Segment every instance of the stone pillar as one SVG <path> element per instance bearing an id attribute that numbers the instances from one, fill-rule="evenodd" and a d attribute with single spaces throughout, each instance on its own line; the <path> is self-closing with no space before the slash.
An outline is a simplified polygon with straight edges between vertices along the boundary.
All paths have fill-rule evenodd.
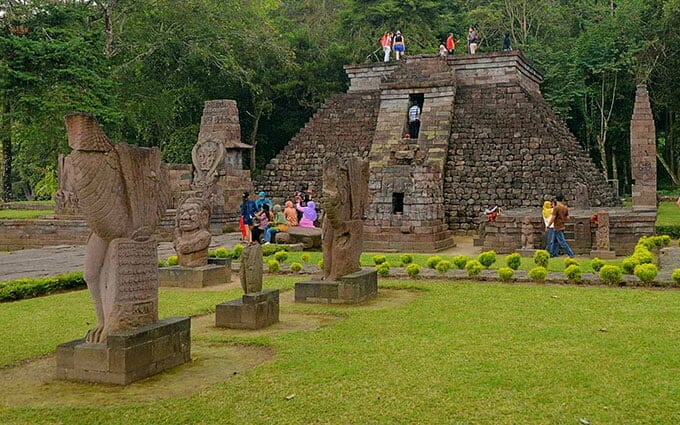
<path id="1" fill-rule="evenodd" d="M 596 232 L 596 249 L 591 251 L 591 257 L 595 258 L 596 257 L 602 259 L 615 259 L 615 252 L 610 250 L 610 216 L 606 211 L 602 210 L 592 217 L 596 217 L 596 223 L 597 227 Z M 593 220 L 591 216 L 591 221 Z"/>
<path id="2" fill-rule="evenodd" d="M 655 126 L 646 85 L 642 84 L 637 86 L 634 109 L 630 129 L 631 161 L 631 170 L 633 182 L 632 189 L 632 196 L 633 208 L 656 208 L 656 181 L 657 177 L 656 168 L 656 141 Z"/>

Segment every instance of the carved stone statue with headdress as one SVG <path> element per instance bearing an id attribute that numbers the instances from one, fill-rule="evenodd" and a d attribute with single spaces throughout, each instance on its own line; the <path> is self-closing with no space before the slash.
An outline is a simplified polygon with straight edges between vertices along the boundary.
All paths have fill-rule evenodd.
<path id="1" fill-rule="evenodd" d="M 84 276 L 94 304 L 97 317 L 97 326 L 89 331 L 86 338 L 88 342 L 103 343 L 110 332 L 137 327 L 156 322 L 158 318 L 158 284 L 156 242 L 151 237 L 167 203 L 168 196 L 164 189 L 160 149 L 133 147 L 123 143 L 112 144 L 93 116 L 86 114 L 75 114 L 66 117 L 69 145 L 74 151 L 64 159 L 73 174 L 73 186 L 77 196 L 80 210 L 92 231 L 87 243 L 84 271 Z"/>
<path id="2" fill-rule="evenodd" d="M 212 236 L 209 230 L 210 210 L 209 204 L 203 199 L 195 197 L 191 197 L 184 200 L 177 210 L 173 243 L 174 248 L 178 255 L 178 265 L 185 267 L 198 267 L 208 265 L 208 250 Z"/>
<path id="3" fill-rule="evenodd" d="M 325 212 L 323 224 L 323 239 L 322 244 L 323 250 L 324 280 L 336 280 L 343 276 L 360 270 L 360 258 L 363 248 L 363 235 L 364 213 L 368 199 L 368 181 L 369 165 L 367 161 L 357 157 L 342 159 L 335 157 L 330 157 L 326 160 L 323 179 L 323 197 Z"/>

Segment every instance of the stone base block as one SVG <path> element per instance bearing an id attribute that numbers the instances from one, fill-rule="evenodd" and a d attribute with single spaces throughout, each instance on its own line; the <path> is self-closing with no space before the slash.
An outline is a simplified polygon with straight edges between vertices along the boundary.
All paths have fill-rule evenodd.
<path id="1" fill-rule="evenodd" d="M 237 329 L 258 329 L 266 327 L 279 322 L 279 290 L 263 290 L 263 291 L 243 295 L 242 298 L 222 303 L 216 306 L 216 326 Z"/>
<path id="2" fill-rule="evenodd" d="M 57 379 L 108 384 L 126 385 L 191 361 L 190 344 L 190 318 L 169 318 L 135 329 L 112 333 L 108 335 L 106 344 L 89 343 L 81 339 L 58 345 L 56 352 L 57 367 L 56 372 Z"/>
<path id="3" fill-rule="evenodd" d="M 376 298 L 378 289 L 377 280 L 377 271 L 374 269 L 362 269 L 360 271 L 341 277 L 339 281 L 309 281 L 296 283 L 295 290 L 295 302 L 301 302 L 335 304 L 354 304 L 362 302 L 369 299 Z"/>
<path id="4" fill-rule="evenodd" d="M 231 268 L 223 265 L 209 264 L 205 266 L 191 268 L 178 266 L 164 267 L 159 269 L 159 285 L 167 287 L 200 288 L 215 285 L 225 284 L 231 282 Z"/>
<path id="5" fill-rule="evenodd" d="M 590 257 L 593 258 L 599 258 L 604 260 L 615 259 L 616 255 L 615 251 L 605 250 L 591 250 L 590 253 Z"/>
<path id="6" fill-rule="evenodd" d="M 278 232 L 275 236 L 275 240 L 277 244 L 302 244 L 306 249 L 317 248 L 321 248 L 321 240 L 322 230 L 319 228 L 309 228 L 297 226 L 289 227 L 288 232 Z"/>
<path id="7" fill-rule="evenodd" d="M 515 252 L 519 253 L 522 257 L 533 257 L 536 251 L 536 249 L 526 248 L 521 248 L 523 249 L 519 249 Z"/>

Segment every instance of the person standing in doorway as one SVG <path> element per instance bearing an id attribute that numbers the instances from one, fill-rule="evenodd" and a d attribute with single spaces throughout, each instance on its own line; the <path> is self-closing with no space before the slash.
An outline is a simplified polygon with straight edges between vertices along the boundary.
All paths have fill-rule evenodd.
<path id="1" fill-rule="evenodd" d="M 420 123 L 421 109 L 415 101 L 408 111 L 409 125 L 409 133 L 411 138 L 416 139 L 418 138 L 419 131 L 420 127 Z"/>
<path id="2" fill-rule="evenodd" d="M 397 61 L 398 60 L 404 55 L 405 49 L 405 43 L 404 38 L 400 31 L 397 31 L 394 37 L 393 42 L 393 49 L 395 53 L 395 57 Z"/>
<path id="3" fill-rule="evenodd" d="M 554 225 L 554 243 L 560 246 L 568 256 L 573 258 L 575 255 L 566 241 L 564 236 L 565 224 L 569 217 L 567 205 L 564 202 L 564 196 L 561 194 L 557 194 L 555 198 L 557 202 L 553 209 L 552 215 L 550 220 L 548 223 L 548 228 L 552 225 Z M 556 245 L 554 248 L 556 257 L 559 248 Z"/>

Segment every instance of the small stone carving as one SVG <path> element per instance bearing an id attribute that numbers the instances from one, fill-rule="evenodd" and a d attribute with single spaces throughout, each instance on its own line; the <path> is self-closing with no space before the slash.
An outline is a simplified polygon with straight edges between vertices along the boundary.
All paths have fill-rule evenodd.
<path id="1" fill-rule="evenodd" d="M 610 247 L 610 231 L 609 214 L 604 210 L 597 213 L 597 219 L 596 242 L 597 250 L 602 251 L 609 251 Z"/>
<path id="2" fill-rule="evenodd" d="M 212 193 L 212 188 L 218 177 L 218 168 L 222 162 L 225 154 L 225 147 L 221 143 L 211 140 L 206 141 L 195 144 L 192 150 L 192 160 L 194 167 L 194 175 L 192 185 L 193 189 L 203 189 L 208 193 Z"/>
<path id="3" fill-rule="evenodd" d="M 324 169 L 323 186 L 323 197 L 326 213 L 322 224 L 323 234 L 322 242 L 324 262 L 324 280 L 336 280 L 343 276 L 360 270 L 360 264 L 359 259 L 363 249 L 363 235 L 364 213 L 367 204 L 368 192 L 369 162 L 355 156 L 344 160 L 334 156 L 327 158 Z"/>
<path id="4" fill-rule="evenodd" d="M 78 214 L 78 199 L 71 181 L 75 170 L 70 169 L 70 165 L 65 161 L 66 155 L 59 155 L 58 162 L 59 190 L 54 194 L 55 208 L 55 212 L 58 214 L 68 214 L 73 215 Z"/>
<path id="5" fill-rule="evenodd" d="M 581 182 L 577 182 L 575 185 L 574 192 L 575 197 L 573 203 L 573 208 L 580 209 L 586 209 L 590 207 L 589 190 L 587 185 Z"/>
<path id="6" fill-rule="evenodd" d="M 241 285 L 243 289 L 244 293 L 248 294 L 262 291 L 263 279 L 263 258 L 262 249 L 259 244 L 251 244 L 245 247 L 241 255 L 241 265 L 239 270 Z"/>
<path id="7" fill-rule="evenodd" d="M 534 229 L 530 219 L 525 217 L 522 222 L 521 244 L 523 249 L 534 249 L 535 245 L 535 240 Z"/>
<path id="8" fill-rule="evenodd" d="M 84 269 L 84 274 L 96 311 L 98 325 L 87 333 L 87 342 L 104 343 L 109 332 L 133 328 L 152 323 L 158 320 L 158 284 L 156 243 L 151 237 L 168 201 L 168 195 L 164 190 L 160 150 L 156 148 L 139 148 L 120 143 L 113 145 L 93 117 L 87 114 L 75 114 L 66 117 L 69 145 L 74 151 L 66 157 L 64 167 L 73 171 L 72 182 L 81 212 L 92 230 L 87 245 Z"/>
<path id="9" fill-rule="evenodd" d="M 183 201 L 177 211 L 173 244 L 174 248 L 178 255 L 178 265 L 185 267 L 198 267 L 208 265 L 208 250 L 211 240 L 211 234 L 209 230 L 210 212 L 210 206 L 202 198 L 190 197 Z"/>

